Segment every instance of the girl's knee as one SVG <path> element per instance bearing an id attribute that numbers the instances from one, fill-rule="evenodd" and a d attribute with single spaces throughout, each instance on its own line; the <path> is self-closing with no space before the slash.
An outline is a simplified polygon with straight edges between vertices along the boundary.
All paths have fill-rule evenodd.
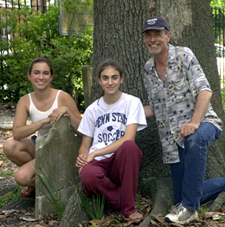
<path id="1" fill-rule="evenodd" d="M 125 155 L 125 154 L 130 155 L 134 156 L 133 157 L 137 156 L 140 157 L 138 156 L 142 157 L 142 153 L 138 146 L 136 144 L 133 140 L 128 140 L 124 142 L 121 146 L 122 153 L 121 151 L 121 153 Z"/>
<path id="2" fill-rule="evenodd" d="M 5 141 L 3 147 L 3 151 L 6 156 L 10 156 L 13 152 L 15 147 L 13 144 L 13 139 L 9 139 Z"/>
<path id="3" fill-rule="evenodd" d="M 124 142 L 123 143 L 121 146 L 131 147 L 136 146 L 137 146 L 135 142 L 132 140 L 127 140 Z"/>
<path id="4" fill-rule="evenodd" d="M 35 175 L 35 171 L 31 168 L 29 167 L 31 166 L 25 165 L 27 166 L 23 166 L 18 169 L 14 176 L 15 180 L 17 183 L 18 184 L 22 186 L 28 186 L 26 185 L 31 186 L 29 185 L 33 184 L 34 179 Z"/>
<path id="5" fill-rule="evenodd" d="M 17 183 L 18 184 L 21 186 L 26 186 L 28 184 L 29 180 L 29 178 L 25 175 L 27 174 L 23 172 L 25 171 L 21 171 L 20 168 L 15 174 L 14 176 L 15 180 Z"/>
<path id="6" fill-rule="evenodd" d="M 104 175 L 102 171 L 100 171 L 97 169 L 93 167 L 91 168 L 88 167 L 88 165 L 86 166 L 82 169 L 81 174 L 82 184 L 90 185 L 94 185 L 95 184 L 104 178 Z"/>

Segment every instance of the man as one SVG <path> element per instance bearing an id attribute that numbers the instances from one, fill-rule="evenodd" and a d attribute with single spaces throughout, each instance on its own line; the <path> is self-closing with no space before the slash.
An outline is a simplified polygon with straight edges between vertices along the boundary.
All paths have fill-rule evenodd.
<path id="1" fill-rule="evenodd" d="M 156 117 L 159 133 L 163 151 L 163 160 L 164 164 L 170 164 L 171 168 L 174 196 L 176 206 L 171 212 L 164 217 L 167 222 L 173 222 L 181 224 L 186 224 L 194 220 L 198 219 L 198 210 L 201 203 L 205 203 L 217 197 L 220 192 L 225 191 L 225 178 L 217 178 L 204 181 L 207 155 L 207 148 L 217 139 L 221 136 L 223 125 L 221 121 L 211 107 L 210 101 L 212 94 L 209 84 L 193 52 L 188 47 L 176 47 L 169 44 L 171 36 L 167 22 L 162 17 L 151 17 L 145 23 L 142 32 L 144 41 L 152 56 L 147 62 L 144 68 L 144 76 L 145 84 L 148 94 L 149 106 L 145 106 L 145 112 L 147 117 Z"/>

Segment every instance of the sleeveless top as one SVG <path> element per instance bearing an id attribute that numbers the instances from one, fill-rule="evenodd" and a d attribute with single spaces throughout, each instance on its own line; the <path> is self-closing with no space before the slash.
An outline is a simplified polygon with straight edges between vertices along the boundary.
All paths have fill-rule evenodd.
<path id="1" fill-rule="evenodd" d="M 55 98 L 54 102 L 52 106 L 49 110 L 42 112 L 44 111 L 39 111 L 35 106 L 32 100 L 32 98 L 30 93 L 28 94 L 29 96 L 30 103 L 29 112 L 31 119 L 32 123 L 34 123 L 38 121 L 48 117 L 52 112 L 54 109 L 58 108 L 58 97 L 61 90 L 59 90 Z M 47 136 L 49 131 L 51 127 L 51 124 L 45 124 L 43 127 L 38 130 L 38 136 L 48 137 Z"/>

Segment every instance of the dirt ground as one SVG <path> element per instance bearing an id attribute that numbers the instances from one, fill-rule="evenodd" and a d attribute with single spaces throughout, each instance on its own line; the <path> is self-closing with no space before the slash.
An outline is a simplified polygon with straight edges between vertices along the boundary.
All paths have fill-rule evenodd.
<path id="1" fill-rule="evenodd" d="M 51 214 L 47 215 L 42 219 L 36 219 L 35 216 L 34 201 L 30 206 L 22 207 L 22 201 L 27 198 L 20 197 L 21 207 L 13 209 L 6 206 L 0 207 L 0 227 L 6 227 L 4 226 L 13 227 L 33 227 L 52 226 L 54 227 L 59 226 L 59 222 L 57 214 Z M 0 129 L 0 198 L 6 198 L 8 194 L 14 194 L 18 187 L 13 177 L 13 175 L 18 168 L 18 167 L 7 159 L 3 153 L 3 144 L 6 139 L 12 136 L 12 130 L 4 130 Z M 225 227 L 225 214 L 223 210 L 213 213 L 204 213 L 204 215 L 200 215 L 200 220 L 185 226 L 195 227 L 197 226 L 206 227 Z M 1 116 L 9 116 L 13 117 L 15 113 L 15 105 L 8 105 L 0 103 L 0 120 L 5 119 Z M 91 222 L 97 224 L 92 226 L 130 226 L 138 226 L 138 223 L 133 223 L 129 222 L 113 224 L 113 218 L 108 216 L 106 220 L 101 223 L 95 223 L 95 221 Z M 149 198 L 141 198 L 141 212 L 147 217 L 152 208 L 152 204 Z M 155 219 L 150 226 L 154 227 L 155 226 L 182 226 L 180 225 L 165 223 L 162 216 L 158 215 Z M 89 226 L 92 225 L 87 223 L 85 224 L 79 225 L 79 227 Z M 10 173 L 12 173 L 10 177 Z"/>

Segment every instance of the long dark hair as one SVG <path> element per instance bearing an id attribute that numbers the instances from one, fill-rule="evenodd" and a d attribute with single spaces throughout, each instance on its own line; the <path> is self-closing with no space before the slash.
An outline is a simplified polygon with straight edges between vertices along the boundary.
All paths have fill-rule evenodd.
<path id="1" fill-rule="evenodd" d="M 52 63 L 50 59 L 46 56 L 42 57 L 40 57 L 42 56 L 38 57 L 32 61 L 29 67 L 28 72 L 30 74 L 31 74 L 33 67 L 33 66 L 35 63 L 39 63 L 43 62 L 47 64 L 49 66 L 51 75 L 54 75 L 54 71 Z"/>

